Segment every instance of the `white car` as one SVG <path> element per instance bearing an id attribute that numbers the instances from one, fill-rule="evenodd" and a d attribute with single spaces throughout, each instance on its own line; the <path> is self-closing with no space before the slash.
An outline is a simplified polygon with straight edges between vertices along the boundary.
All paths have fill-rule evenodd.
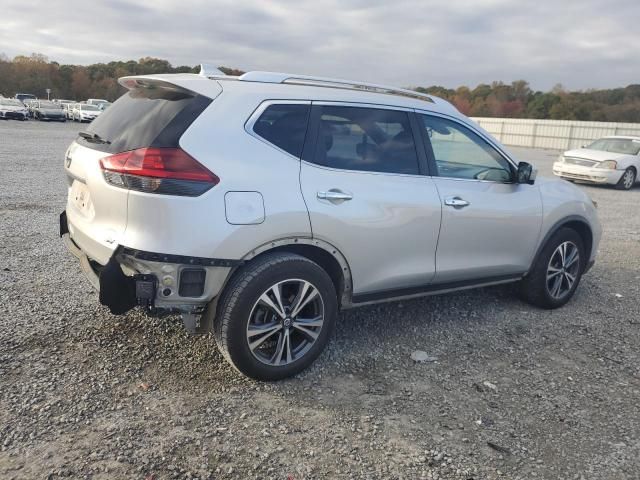
<path id="1" fill-rule="evenodd" d="M 101 105 L 111 103 L 106 100 L 102 99 L 89 99 L 85 102 L 89 105 L 94 105 L 98 107 L 101 107 Z"/>
<path id="2" fill-rule="evenodd" d="M 78 103 L 74 107 L 72 111 L 72 120 L 79 122 L 91 122 L 103 112 L 98 107 L 94 105 Z"/>
<path id="3" fill-rule="evenodd" d="M 0 119 L 6 119 L 27 120 L 28 115 L 28 111 L 24 104 L 20 101 L 16 99 L 4 98 L 0 98 Z"/>
<path id="4" fill-rule="evenodd" d="M 75 107 L 75 102 L 71 103 L 62 103 L 61 106 L 64 112 L 67 119 L 69 120 L 73 120 L 73 111 Z"/>
<path id="5" fill-rule="evenodd" d="M 640 137 L 624 136 L 608 136 L 597 140 L 583 148 L 564 152 L 553 165 L 553 173 L 562 178 L 573 181 L 581 181 L 598 184 L 609 184 L 621 189 L 628 190 L 632 188 L 638 179 L 638 172 L 640 172 Z"/>

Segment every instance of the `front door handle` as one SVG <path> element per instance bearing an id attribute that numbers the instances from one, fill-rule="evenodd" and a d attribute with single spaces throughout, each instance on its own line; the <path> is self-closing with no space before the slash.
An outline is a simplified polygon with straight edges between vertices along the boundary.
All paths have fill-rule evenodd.
<path id="1" fill-rule="evenodd" d="M 345 201 L 351 200 L 353 197 L 353 195 L 342 191 L 337 189 L 333 189 L 326 191 L 317 191 L 317 198 L 321 200 L 327 200 L 335 203 L 339 203 Z"/>
<path id="2" fill-rule="evenodd" d="M 463 208 L 470 205 L 470 202 L 467 201 L 457 196 L 453 197 L 447 197 L 444 202 L 446 206 L 451 206 L 455 208 Z"/>

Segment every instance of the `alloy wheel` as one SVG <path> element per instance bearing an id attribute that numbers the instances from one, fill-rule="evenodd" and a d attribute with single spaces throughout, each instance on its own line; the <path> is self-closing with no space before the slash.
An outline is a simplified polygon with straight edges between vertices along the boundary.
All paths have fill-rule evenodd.
<path id="1" fill-rule="evenodd" d="M 567 241 L 560 244 L 553 253 L 550 259 L 547 270 L 546 279 L 546 284 L 547 290 L 551 297 L 557 300 L 562 298 L 569 294 L 579 275 L 580 261 L 580 253 L 578 248 L 572 241 Z"/>
<path id="2" fill-rule="evenodd" d="M 316 287 L 308 281 L 300 279 L 288 279 L 273 285 L 262 294 L 254 305 L 249 318 L 246 333 L 247 342 L 252 355 L 261 362 L 273 366 L 283 366 L 299 360 L 312 348 L 322 330 L 325 312 L 322 297 Z"/>
<path id="3" fill-rule="evenodd" d="M 627 169 L 624 174 L 623 177 L 623 185 L 625 189 L 631 189 L 633 186 L 635 182 L 635 176 L 633 170 L 629 169 Z"/>

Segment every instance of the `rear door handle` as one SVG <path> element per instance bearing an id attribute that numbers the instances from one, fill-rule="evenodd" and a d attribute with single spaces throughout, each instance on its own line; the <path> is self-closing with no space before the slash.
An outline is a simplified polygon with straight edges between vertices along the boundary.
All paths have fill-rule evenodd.
<path id="1" fill-rule="evenodd" d="M 467 201 L 457 196 L 453 197 L 447 197 L 444 202 L 446 206 L 451 206 L 455 208 L 463 208 L 470 205 L 470 202 Z"/>
<path id="2" fill-rule="evenodd" d="M 353 195 L 342 191 L 337 189 L 333 189 L 326 191 L 317 191 L 317 198 L 321 200 L 326 200 L 337 203 L 350 200 L 353 198 Z"/>

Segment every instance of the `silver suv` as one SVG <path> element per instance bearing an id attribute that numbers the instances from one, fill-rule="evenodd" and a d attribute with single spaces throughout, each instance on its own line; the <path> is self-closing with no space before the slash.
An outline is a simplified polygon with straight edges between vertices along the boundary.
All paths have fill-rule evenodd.
<path id="1" fill-rule="evenodd" d="M 593 202 L 578 188 L 562 180 L 536 179 L 531 165 L 517 161 L 495 140 L 444 100 L 410 91 L 377 85 L 269 72 L 250 72 L 235 78 L 202 69 L 203 73 L 125 77 L 119 81 L 129 91 L 84 130 L 66 152 L 65 169 L 68 180 L 68 204 L 60 219 L 60 233 L 99 293 L 100 302 L 119 315 L 138 305 L 151 314 L 179 313 L 190 331 L 213 333 L 224 356 L 241 372 L 256 379 L 271 380 L 291 376 L 313 363 L 328 342 L 339 310 L 365 304 L 517 281 L 524 299 L 542 308 L 555 308 L 567 303 L 595 258 L 601 232 Z"/>

